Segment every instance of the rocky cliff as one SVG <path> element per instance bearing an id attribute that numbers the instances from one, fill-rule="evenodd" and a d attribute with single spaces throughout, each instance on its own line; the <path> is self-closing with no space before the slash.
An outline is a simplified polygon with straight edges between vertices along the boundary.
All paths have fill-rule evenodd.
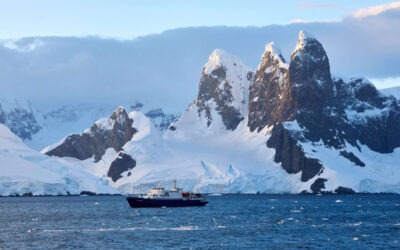
<path id="1" fill-rule="evenodd" d="M 260 130 L 266 126 L 274 126 L 266 146 L 276 148 L 275 161 L 280 162 L 285 170 L 289 173 L 295 173 L 302 172 L 302 181 L 307 181 L 323 171 L 323 164 L 317 159 L 305 155 L 302 148 L 301 144 L 307 142 L 315 143 L 320 142 L 327 147 L 331 147 L 339 151 L 341 156 L 361 167 L 366 165 L 352 153 L 346 151 L 346 143 L 359 148 L 358 144 L 367 145 L 371 150 L 381 153 L 391 153 L 396 148 L 400 146 L 400 135 L 396 127 L 400 126 L 400 108 L 399 101 L 392 97 L 383 96 L 367 79 L 351 79 L 347 81 L 331 77 L 328 57 L 322 45 L 314 38 L 301 31 L 296 47 L 291 56 L 290 65 L 285 65 L 278 53 L 274 55 L 269 45 L 256 72 L 255 80 L 250 89 L 250 99 L 248 124 L 251 130 Z M 290 124 L 296 123 L 302 129 L 291 129 Z"/>
<path id="2" fill-rule="evenodd" d="M 253 72 L 248 68 L 238 59 L 221 50 L 216 49 L 210 56 L 209 60 L 203 69 L 203 72 L 200 80 L 198 96 L 195 101 L 198 111 L 200 117 L 203 113 L 207 120 L 207 127 L 211 124 L 213 119 L 212 114 L 214 110 L 219 114 L 227 130 L 234 130 L 237 126 L 245 117 L 247 113 L 247 106 L 248 90 L 251 79 L 252 81 Z"/>
<path id="3" fill-rule="evenodd" d="M 117 153 L 121 150 L 123 145 L 130 140 L 136 131 L 132 126 L 133 122 L 129 117 L 124 108 L 120 107 L 115 110 L 111 116 L 96 121 L 91 128 L 80 134 L 71 134 L 59 143 L 44 150 L 44 153 L 50 156 L 67 157 L 71 157 L 83 160 L 93 157 L 95 161 L 100 160 L 107 148 L 113 148 Z"/>

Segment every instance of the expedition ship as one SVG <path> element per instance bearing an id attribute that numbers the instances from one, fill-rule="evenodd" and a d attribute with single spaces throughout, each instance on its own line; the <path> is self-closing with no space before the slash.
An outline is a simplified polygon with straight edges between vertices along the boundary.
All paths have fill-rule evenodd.
<path id="1" fill-rule="evenodd" d="M 197 193 L 183 192 L 183 189 L 176 187 L 176 180 L 173 180 L 174 185 L 172 190 L 166 190 L 163 188 L 159 188 L 155 187 L 150 190 L 150 192 L 144 195 L 130 196 L 127 197 L 127 200 L 131 208 L 157 207 L 180 207 L 203 206 L 209 202 L 205 200 L 205 196 Z"/>

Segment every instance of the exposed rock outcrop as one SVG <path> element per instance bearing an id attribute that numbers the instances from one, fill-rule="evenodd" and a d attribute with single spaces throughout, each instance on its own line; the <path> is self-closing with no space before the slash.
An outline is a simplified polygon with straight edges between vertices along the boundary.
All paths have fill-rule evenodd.
<path id="1" fill-rule="evenodd" d="M 2 107 L 0 103 L 0 123 L 3 124 L 5 123 L 6 119 L 6 114 L 4 110 L 3 111 Z"/>
<path id="2" fill-rule="evenodd" d="M 310 187 L 311 191 L 315 194 L 325 192 L 323 191 L 325 188 L 325 182 L 328 180 L 323 178 L 319 178 L 314 181 L 314 182 Z"/>
<path id="3" fill-rule="evenodd" d="M 251 131 L 260 131 L 265 127 L 274 125 L 267 146 L 276 149 L 275 161 L 281 163 L 283 168 L 289 173 L 295 173 L 302 172 L 302 181 L 306 181 L 323 171 L 322 164 L 316 159 L 310 158 L 304 154 L 301 144 L 305 142 L 317 143 L 321 141 L 325 145 L 339 150 L 341 155 L 356 165 L 362 167 L 366 165 L 352 153 L 345 151 L 346 143 L 358 148 L 358 143 L 367 145 L 371 150 L 382 153 L 390 153 L 395 148 L 400 146 L 400 133 L 397 128 L 400 124 L 400 105 L 397 99 L 380 94 L 372 84 L 365 79 L 352 79 L 346 82 L 341 79 L 331 77 L 328 57 L 322 45 L 315 39 L 304 32 L 300 32 L 296 47 L 291 56 L 290 65 L 286 64 L 279 52 L 272 43 L 268 44 L 256 72 L 254 80 L 250 88 L 248 124 Z M 294 130 L 289 126 L 284 126 L 287 121 L 296 125 Z"/>
<path id="4" fill-rule="evenodd" d="M 136 131 L 132 126 L 133 122 L 129 117 L 124 108 L 118 107 L 110 117 L 101 119 L 95 122 L 91 128 L 80 134 L 73 134 L 69 136 L 57 145 L 49 148 L 43 152 L 46 154 L 52 156 L 67 157 L 71 157 L 83 160 L 93 157 L 97 162 L 103 156 L 107 148 L 112 148 L 116 151 L 119 152 L 124 144 L 130 140 Z"/>
<path id="5" fill-rule="evenodd" d="M 108 171 L 107 176 L 111 178 L 113 182 L 115 182 L 119 179 L 122 178 L 122 173 L 129 170 L 133 169 L 136 165 L 136 161 L 129 155 L 122 151 L 120 152 L 119 152 L 117 157 L 111 164 Z"/>
<path id="6" fill-rule="evenodd" d="M 355 194 L 355 191 L 353 189 L 345 187 L 340 186 L 334 190 L 335 193 L 340 194 Z"/>
<path id="7" fill-rule="evenodd" d="M 255 74 L 254 80 L 250 87 L 249 96 L 249 114 L 248 125 L 251 131 L 257 130 L 260 131 L 266 126 L 270 126 L 280 122 L 293 119 L 295 111 L 295 104 L 291 95 L 291 87 L 289 83 L 288 64 L 286 64 L 278 49 L 275 47 L 274 43 L 269 43 L 266 47 L 264 54 Z"/>
<path id="8" fill-rule="evenodd" d="M 210 126 L 213 119 L 212 114 L 214 110 L 220 115 L 223 123 L 228 130 L 234 130 L 240 122 L 244 119 L 247 114 L 248 89 L 253 75 L 252 71 L 248 68 L 238 59 L 221 50 L 215 50 L 210 56 L 208 63 L 204 66 L 202 75 L 201 77 L 198 95 L 195 101 L 200 116 L 204 113 L 207 120 L 207 126 Z"/>
<path id="9" fill-rule="evenodd" d="M 42 128 L 39 124 L 32 109 L 19 107 L 12 108 L 12 110 L 4 111 L 0 103 L 0 123 L 5 125 L 14 133 L 24 140 L 30 140 L 34 134 L 38 133 Z"/>
<path id="10" fill-rule="evenodd" d="M 277 124 L 271 132 L 271 136 L 267 143 L 267 147 L 271 147 L 276 149 L 274 160 L 281 163 L 282 167 L 290 174 L 296 174 L 301 172 L 301 181 L 305 182 L 312 178 L 316 175 L 322 170 L 322 166 L 320 162 L 316 159 L 306 157 L 304 152 L 302 148 L 297 143 L 298 138 L 297 138 L 288 130 L 281 124 Z"/>

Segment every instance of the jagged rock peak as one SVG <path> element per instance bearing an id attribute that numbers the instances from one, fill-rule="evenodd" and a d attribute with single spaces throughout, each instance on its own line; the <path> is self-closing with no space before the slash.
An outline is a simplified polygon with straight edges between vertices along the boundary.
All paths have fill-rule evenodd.
<path id="1" fill-rule="evenodd" d="M 291 60 L 294 56 L 299 55 L 301 55 L 308 51 L 314 45 L 316 45 L 322 47 L 322 46 L 318 40 L 315 37 L 308 33 L 302 30 L 300 30 L 298 37 L 297 43 L 295 48 L 293 52 L 292 51 Z"/>
<path id="2" fill-rule="evenodd" d="M 126 123 L 130 123 L 130 119 L 124 107 L 120 106 L 115 110 L 114 110 L 112 114 L 108 117 L 103 118 L 96 121 L 95 124 L 98 128 L 105 129 L 113 129 L 116 124 L 123 125 Z"/>
<path id="3" fill-rule="evenodd" d="M 83 160 L 90 158 L 93 156 L 95 161 L 99 161 L 109 147 L 118 152 L 121 150 L 124 144 L 132 139 L 133 134 L 137 132 L 135 128 L 133 128 L 133 122 L 123 107 L 118 107 L 110 116 L 96 121 L 90 129 L 86 129 L 83 133 L 70 135 L 57 144 L 50 146 L 42 151 L 44 153 L 51 156 L 67 157 L 71 157 Z"/>
<path id="4" fill-rule="evenodd" d="M 197 107 L 199 116 L 205 116 L 207 120 L 207 127 L 212 124 L 214 110 L 219 114 L 214 114 L 220 116 L 227 129 L 234 130 L 238 124 L 247 114 L 248 92 L 249 86 L 253 76 L 252 70 L 248 67 L 239 59 L 217 48 L 210 56 L 208 61 L 203 68 L 203 73 L 200 80 L 198 95 L 194 103 Z"/>
<path id="5" fill-rule="evenodd" d="M 281 67 L 284 71 L 288 69 L 289 65 L 285 63 L 285 60 L 282 55 L 280 49 L 276 46 L 274 42 L 271 42 L 266 44 L 264 53 L 263 53 L 260 64 L 257 68 L 257 74 L 256 78 L 262 76 L 261 74 L 265 73 L 269 74 L 274 72 L 278 70 L 278 74 L 277 76 L 279 79 L 278 75 L 282 75 L 282 73 L 280 69 Z"/>
<path id="6" fill-rule="evenodd" d="M 332 80 L 330 70 L 329 60 L 324 48 L 320 42 L 312 36 L 307 33 L 303 31 L 300 31 L 297 44 L 291 56 L 290 69 L 290 74 L 291 82 L 294 83 L 294 86 L 298 85 L 302 85 L 305 83 L 312 82 L 316 84 L 315 86 L 321 86 L 327 83 L 329 84 Z"/>
<path id="7" fill-rule="evenodd" d="M 109 117 L 112 119 L 116 119 L 120 116 L 122 116 L 120 115 L 124 116 L 126 115 L 127 117 L 127 113 L 124 107 L 120 106 L 118 107 L 114 110 L 112 115 Z"/>
<path id="8" fill-rule="evenodd" d="M 298 36 L 298 40 L 296 46 L 295 51 L 303 49 L 309 41 L 316 40 L 312 35 L 302 30 L 301 29 Z"/>
<path id="9" fill-rule="evenodd" d="M 286 61 L 282 55 L 281 51 L 275 44 L 275 42 L 271 42 L 266 44 L 264 53 L 262 57 L 262 61 L 265 58 L 271 57 L 271 56 L 275 59 L 283 63 L 286 63 Z"/>
<path id="10" fill-rule="evenodd" d="M 211 74 L 214 70 L 223 66 L 227 68 L 229 68 L 233 66 L 238 66 L 238 65 L 242 66 L 244 65 L 242 61 L 236 57 L 232 55 L 231 55 L 225 51 L 220 49 L 215 49 L 210 55 L 207 63 L 205 64 L 203 68 L 203 72 L 206 74 Z"/>
<path id="11" fill-rule="evenodd" d="M 318 40 L 308 33 L 307 33 L 302 30 L 301 30 L 299 34 L 297 43 L 295 48 L 291 55 L 291 61 L 293 61 L 296 57 L 300 57 L 306 59 L 311 59 L 314 61 L 320 60 L 323 61 L 328 61 L 328 58 L 324 49 L 322 45 Z"/>
<path id="12" fill-rule="evenodd" d="M 114 110 L 113 114 L 119 114 L 127 111 L 125 109 L 123 106 L 120 106 L 118 107 Z"/>
<path id="13" fill-rule="evenodd" d="M 251 131 L 257 130 L 260 131 L 267 125 L 273 125 L 276 123 L 284 120 L 295 112 L 292 108 L 291 95 L 288 77 L 289 65 L 285 63 L 285 61 L 280 53 L 280 50 L 276 47 L 274 41 L 266 45 L 264 54 L 258 67 L 252 83 L 249 90 L 249 102 L 248 125 Z"/>

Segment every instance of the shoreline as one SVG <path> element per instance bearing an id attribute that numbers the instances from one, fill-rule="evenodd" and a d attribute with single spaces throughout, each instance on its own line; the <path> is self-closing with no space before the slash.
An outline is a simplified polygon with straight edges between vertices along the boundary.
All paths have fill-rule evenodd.
<path id="1" fill-rule="evenodd" d="M 334 195 L 343 196 L 356 195 L 354 196 L 361 195 L 400 195 L 399 193 L 382 192 L 380 193 L 341 193 L 325 192 L 323 193 L 300 193 L 296 194 L 292 193 L 229 193 L 217 194 L 213 193 L 205 194 L 203 195 L 216 197 L 219 196 L 231 196 L 250 195 L 263 196 L 261 195 L 270 196 L 311 196 Z M 80 194 L 70 194 L 48 195 L 34 195 L 30 193 L 19 195 L 20 194 L 4 196 L 0 195 L 0 198 L 22 198 L 45 197 L 83 197 L 92 196 L 90 197 L 99 196 L 129 196 L 133 194 L 100 194 L 83 192 Z"/>

